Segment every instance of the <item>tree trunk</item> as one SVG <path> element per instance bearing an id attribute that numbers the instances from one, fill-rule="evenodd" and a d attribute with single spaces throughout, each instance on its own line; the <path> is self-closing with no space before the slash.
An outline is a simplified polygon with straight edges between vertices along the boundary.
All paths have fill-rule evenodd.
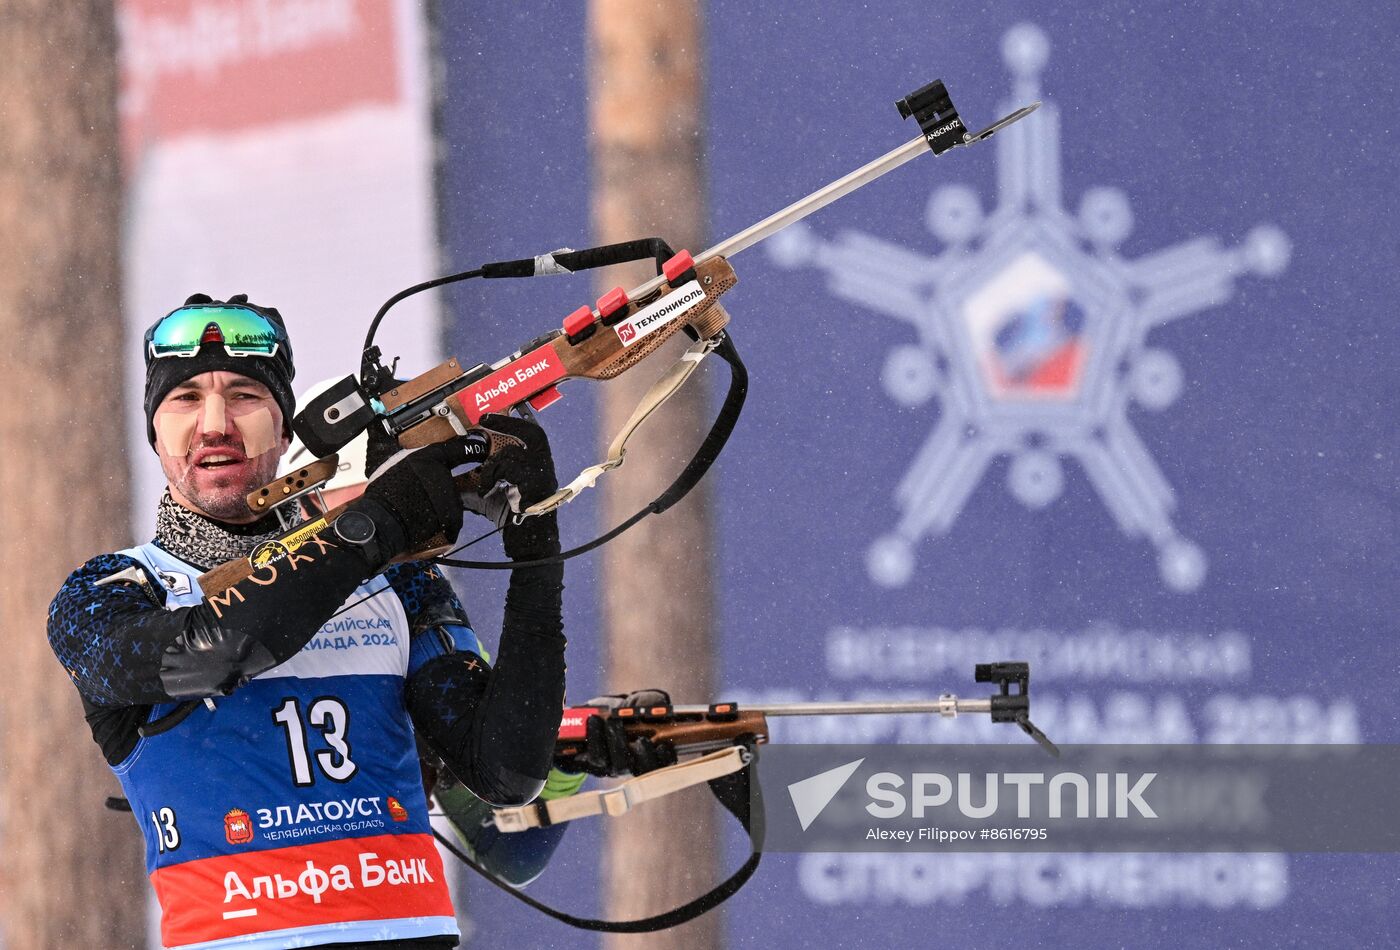
<path id="1" fill-rule="evenodd" d="M 589 7 L 589 74 L 594 173 L 593 223 L 598 244 L 655 236 L 697 253 L 702 249 L 705 209 L 702 169 L 702 36 L 698 4 L 692 0 L 593 0 Z M 707 702 L 713 690 L 711 539 L 707 486 L 702 483 L 685 501 L 662 515 L 647 519 L 602 549 L 609 688 L 619 692 L 651 687 L 666 688 L 678 702 Z M 719 879 L 716 815 L 708 789 L 698 788 L 646 806 L 608 825 L 604 907 L 611 918 L 634 918 L 667 910 L 703 892 Z M 694 381 L 671 400 L 629 443 L 627 464 L 601 482 L 604 527 L 611 527 L 653 500 L 676 475 L 709 427 L 706 387 Z M 620 430 L 646 388 L 670 362 L 664 354 L 603 387 L 602 445 Z M 715 912 L 684 926 L 648 936 L 609 935 L 608 948 L 709 948 L 721 944 L 720 918 Z M 600 275 L 599 292 L 621 283 L 631 287 L 656 273 L 653 264 L 629 272 L 615 268 Z M 673 360 L 688 341 L 678 336 L 666 346 Z"/>
<path id="2" fill-rule="evenodd" d="M 0 404 L 0 560 L 4 568 L 0 628 L 4 633 L 4 686 L 0 693 L 0 723 L 3 727 L 2 822 L 4 945 L 15 950 L 60 947 L 139 947 L 145 944 L 145 892 L 140 840 L 131 818 L 104 811 L 103 798 L 117 789 L 82 718 L 78 696 L 45 642 L 46 608 L 67 574 L 89 557 L 130 543 L 122 362 L 132 354 L 124 344 L 119 273 L 120 205 L 117 111 L 117 43 L 113 4 L 99 0 L 9 0 L 0 16 L 0 333 L 6 349 L 5 398 Z"/>

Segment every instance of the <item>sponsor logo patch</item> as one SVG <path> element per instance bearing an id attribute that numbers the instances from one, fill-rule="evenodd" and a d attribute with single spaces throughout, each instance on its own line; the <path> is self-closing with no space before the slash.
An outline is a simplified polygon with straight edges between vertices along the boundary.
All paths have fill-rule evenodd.
<path id="1" fill-rule="evenodd" d="M 225 835 L 229 844 L 241 845 L 251 842 L 254 836 L 253 824 L 248 813 L 240 808 L 234 808 L 225 813 L 224 819 Z"/>
<path id="2" fill-rule="evenodd" d="M 312 537 L 327 527 L 326 519 L 322 518 L 296 529 L 281 539 L 275 539 L 264 542 L 255 547 L 248 557 L 250 566 L 256 569 L 280 561 L 295 551 Z"/>
<path id="3" fill-rule="evenodd" d="M 558 734 L 558 739 L 586 739 L 588 720 L 599 713 L 595 709 L 588 707 L 582 708 L 571 708 L 564 710 Z"/>
<path id="4" fill-rule="evenodd" d="M 255 568 L 259 568 L 283 559 L 291 553 L 291 549 L 282 541 L 273 539 L 262 543 L 255 547 L 249 556 L 250 565 Z"/>
<path id="5" fill-rule="evenodd" d="M 623 347 L 628 347 L 670 323 L 691 310 L 707 298 L 704 290 L 696 282 L 689 282 L 681 288 L 655 301 L 629 318 L 615 325 L 614 329 Z"/>
<path id="6" fill-rule="evenodd" d="M 538 393 L 566 376 L 566 370 L 551 346 L 545 345 L 504 365 L 490 375 L 463 389 L 457 396 L 471 423 L 475 424 L 483 414 L 502 411 Z"/>

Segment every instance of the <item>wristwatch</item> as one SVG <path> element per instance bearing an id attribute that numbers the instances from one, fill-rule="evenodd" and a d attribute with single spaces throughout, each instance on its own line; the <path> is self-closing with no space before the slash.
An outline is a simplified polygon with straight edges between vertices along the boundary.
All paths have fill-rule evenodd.
<path id="1" fill-rule="evenodd" d="M 334 534 L 341 540 L 362 550 L 367 560 L 374 566 L 380 563 L 379 545 L 376 538 L 376 527 L 371 517 L 360 511 L 350 510 L 341 514 L 333 523 Z"/>

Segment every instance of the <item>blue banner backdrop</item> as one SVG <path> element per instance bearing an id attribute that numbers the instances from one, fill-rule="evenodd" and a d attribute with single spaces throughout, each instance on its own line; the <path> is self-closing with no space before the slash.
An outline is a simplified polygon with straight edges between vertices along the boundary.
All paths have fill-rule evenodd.
<path id="1" fill-rule="evenodd" d="M 1040 113 L 984 146 L 917 161 L 735 261 L 741 283 L 727 300 L 753 379 L 749 408 L 717 475 L 724 698 L 752 700 L 970 695 L 976 660 L 1031 659 L 1037 722 L 1059 742 L 1395 742 L 1397 441 L 1400 389 L 1383 369 L 1400 353 L 1391 308 L 1400 291 L 1394 122 L 1396 8 L 1356 2 L 1310 7 L 1192 2 L 1095 10 L 1007 2 L 942 9 L 915 3 L 709 4 L 708 138 L 713 237 L 726 235 L 915 135 L 892 100 L 939 76 L 974 129 L 1024 101 L 1044 99 Z M 1336 944 L 1388 943 L 1400 866 L 1393 857 L 1247 855 L 773 855 L 729 910 L 730 945 L 1002 944 L 1117 946 Z M 496 1 L 442 9 L 446 67 L 444 234 L 450 266 L 587 243 L 586 70 L 581 9 L 567 5 L 542 18 Z M 448 349 L 466 359 L 490 358 L 556 323 L 590 293 L 539 280 L 460 291 Z M 784 741 L 1007 741 L 1015 737 L 976 720 L 785 721 L 777 736 Z M 482 945 L 589 945 L 585 938 L 474 888 L 470 902 Z M 597 680 L 595 561 L 570 566 L 571 695 L 584 699 Z M 598 832 L 575 828 L 535 893 L 589 907 Z M 545 416 L 565 467 L 590 459 L 592 402 L 581 384 Z M 597 526 L 586 502 L 563 516 L 580 541 Z"/>
<path id="2" fill-rule="evenodd" d="M 563 246 L 584 247 L 590 244 L 584 5 L 563 3 L 547 10 L 492 0 L 489 4 L 437 4 L 445 91 L 440 114 L 443 156 L 440 183 L 444 272 L 469 269 L 485 262 L 534 255 Z M 559 323 L 567 313 L 594 299 L 589 275 L 577 278 L 471 281 L 447 289 L 445 351 L 470 364 L 495 361 Z M 596 938 L 558 924 L 506 896 L 464 869 L 466 897 L 458 902 L 467 947 L 501 946 L 574 948 L 598 945 Z M 596 555 L 571 560 L 566 570 L 565 621 L 569 638 L 567 691 L 570 701 L 585 701 L 599 691 L 601 648 L 599 605 L 591 593 L 600 577 Z M 597 912 L 597 868 L 602 852 L 602 826 L 582 821 L 569 830 L 544 876 L 529 887 L 531 895 L 584 915 Z M 564 399 L 542 414 L 561 475 L 567 478 L 596 459 L 596 395 L 590 383 L 565 384 Z M 458 572 L 454 579 L 478 631 L 493 650 L 497 641 L 507 578 L 503 572 Z M 561 514 L 561 529 L 566 547 L 589 540 L 598 532 L 595 499 L 588 492 Z M 493 537 L 461 553 L 460 557 L 501 558 L 500 543 Z M 462 532 L 469 539 L 481 520 Z"/>

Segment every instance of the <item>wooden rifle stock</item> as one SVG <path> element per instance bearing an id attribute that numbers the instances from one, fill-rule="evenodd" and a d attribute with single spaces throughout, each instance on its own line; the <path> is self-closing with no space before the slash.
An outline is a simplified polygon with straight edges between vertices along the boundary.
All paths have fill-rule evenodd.
<path id="1" fill-rule="evenodd" d="M 760 744 L 768 742 L 769 732 L 766 716 L 760 711 L 734 709 L 731 704 L 722 704 L 703 711 L 678 713 L 666 706 L 646 708 L 628 707 L 577 707 L 566 710 L 555 752 L 554 765 L 565 771 L 583 771 L 575 760 L 587 752 L 586 725 L 581 725 L 589 715 L 623 721 L 627 740 L 646 739 L 658 747 L 673 750 L 677 756 L 705 753 L 736 744 L 740 739 L 750 739 Z M 584 717 L 571 723 L 571 717 Z"/>
<path id="2" fill-rule="evenodd" d="M 726 259 L 716 256 L 678 277 L 676 287 L 664 282 L 641 298 L 611 310 L 572 335 L 557 330 L 538 345 L 490 369 L 465 372 L 455 357 L 381 395 L 380 400 L 390 417 L 409 406 L 423 417 L 397 432 L 400 447 L 414 449 L 459 438 L 463 431 L 482 431 L 489 436 L 488 456 L 519 440 L 477 425 L 485 413 L 503 413 L 525 402 L 540 408 L 555 400 L 554 387 L 565 378 L 611 379 L 637 364 L 685 326 L 700 339 L 712 338 L 727 326 L 728 315 L 717 299 L 738 281 Z M 344 509 L 342 505 L 259 546 L 249 557 L 227 562 L 198 577 L 205 598 L 217 596 L 270 568 L 302 545 L 329 528 Z M 333 455 L 257 489 L 248 497 L 249 509 L 260 514 L 312 493 L 334 475 L 337 466 Z M 663 310 L 642 315 L 641 320 L 655 320 L 655 328 L 632 319 L 678 288 L 688 291 L 694 286 L 704 294 L 672 317 Z M 450 543 L 440 535 L 417 550 L 394 559 L 394 563 L 434 556 L 450 549 Z M 455 477 L 460 492 L 475 493 L 481 488 L 474 471 Z M 536 370 L 543 364 L 552 367 L 547 373 Z M 428 396 L 433 401 L 415 407 Z"/>
<path id="3" fill-rule="evenodd" d="M 228 561 L 199 576 L 198 582 L 204 597 L 211 598 L 225 594 L 229 589 L 246 580 L 258 581 L 257 574 L 270 568 L 272 573 L 261 580 L 268 584 L 275 575 L 275 563 L 289 556 L 314 537 L 331 528 L 335 521 L 348 507 L 348 503 L 337 506 L 305 523 L 284 531 L 276 539 L 262 543 L 247 557 Z M 320 488 L 337 470 L 336 456 L 330 456 L 255 491 L 248 496 L 249 508 L 264 512 L 278 503 L 269 504 L 268 499 L 284 495 L 291 504 Z M 444 535 L 438 534 L 413 551 L 394 557 L 389 563 L 393 564 L 433 557 L 447 552 L 453 545 Z M 478 493 L 481 487 L 477 469 L 453 477 L 454 484 L 459 494 Z M 507 445 L 524 446 L 518 438 L 480 428 L 488 437 L 488 457 Z M 303 490 L 283 492 L 291 485 L 299 481 L 308 485 Z M 309 481 L 308 472 L 320 478 L 314 484 Z"/>
<path id="4" fill-rule="evenodd" d="M 404 427 L 399 433 L 400 444 L 409 449 L 443 440 L 456 430 L 451 417 L 464 427 L 475 426 L 485 413 L 503 413 L 524 403 L 538 410 L 556 400 L 558 383 L 574 378 L 610 380 L 638 364 L 684 327 L 698 339 L 712 339 L 727 326 L 729 316 L 717 299 L 738 281 L 726 259 L 717 257 L 692 267 L 693 278 L 678 278 L 675 285 L 664 282 L 644 296 L 603 312 L 591 311 L 592 321 L 581 322 L 575 333 L 554 330 L 496 364 L 465 369 L 455 357 L 379 396 L 390 419 L 406 411 L 427 416 Z M 704 295 L 688 305 L 677 305 L 674 313 L 667 311 L 664 303 L 652 313 L 641 313 L 677 291 L 689 293 L 694 287 Z M 432 395 L 432 403 L 421 402 Z"/>

